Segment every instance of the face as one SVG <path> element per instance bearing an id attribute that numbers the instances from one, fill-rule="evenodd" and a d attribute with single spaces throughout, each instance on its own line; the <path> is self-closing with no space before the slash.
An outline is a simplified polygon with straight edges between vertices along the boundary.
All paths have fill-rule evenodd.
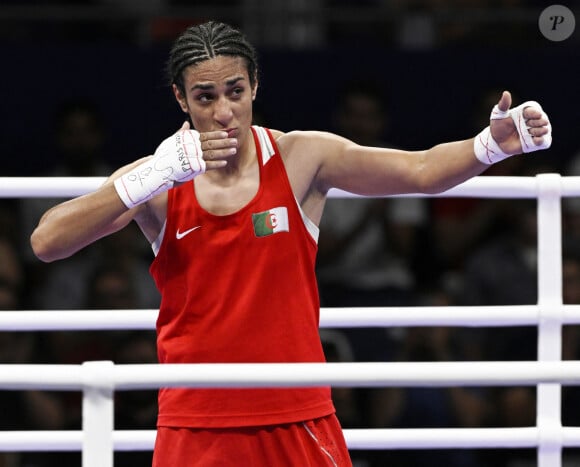
<path id="1" fill-rule="evenodd" d="M 58 142 L 65 157 L 73 162 L 85 159 L 90 159 L 98 155 L 102 145 L 104 136 L 98 124 L 93 116 L 87 112 L 82 110 L 77 110 L 67 116 L 58 135 Z"/>
<path id="2" fill-rule="evenodd" d="M 185 97 L 174 84 L 173 89 L 177 100 L 182 110 L 188 113 L 195 129 L 201 132 L 221 130 L 227 130 L 231 137 L 244 138 L 247 134 L 252 121 L 252 102 L 255 97 L 257 84 L 252 89 L 244 60 L 240 57 L 219 56 L 188 67 L 184 72 L 184 79 Z"/>
<path id="3" fill-rule="evenodd" d="M 371 97 L 363 94 L 356 94 L 347 98 L 343 111 L 338 114 L 338 123 L 340 128 L 340 132 L 358 144 L 367 145 L 374 145 L 378 144 L 385 125 L 385 119 L 380 104 Z"/>

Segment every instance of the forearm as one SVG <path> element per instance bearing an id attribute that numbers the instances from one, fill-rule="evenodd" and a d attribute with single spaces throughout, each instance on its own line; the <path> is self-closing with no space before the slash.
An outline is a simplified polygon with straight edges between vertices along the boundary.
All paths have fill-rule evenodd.
<path id="1" fill-rule="evenodd" d="M 43 261 L 48 262 L 68 257 L 97 240 L 121 229 L 147 208 L 147 202 L 170 189 L 177 182 L 184 182 L 205 171 L 206 165 L 203 159 L 200 140 L 197 132 L 188 130 L 188 125 L 184 125 L 181 130 L 162 142 L 153 156 L 144 157 L 116 171 L 100 189 L 94 192 L 60 204 L 48 211 L 43 217 L 31 237 L 31 245 L 36 256 Z M 223 161 L 215 161 L 218 167 L 223 166 Z"/>
<path id="2" fill-rule="evenodd" d="M 130 222 L 132 215 L 120 199 L 112 184 L 108 183 L 95 192 L 67 201 L 54 207 L 45 213 L 31 236 L 31 246 L 37 257 L 43 261 L 48 262 L 68 257 L 90 244 L 101 238 L 122 228 Z"/>
<path id="3" fill-rule="evenodd" d="M 431 194 L 442 192 L 484 171 L 489 166 L 479 161 L 475 155 L 473 139 L 440 144 L 424 151 L 408 151 L 383 148 L 364 147 L 341 139 L 336 139 L 327 144 L 318 144 L 328 156 L 324 158 L 317 176 L 323 187 L 334 187 L 362 195 L 373 196 L 420 193 Z"/>
<path id="4" fill-rule="evenodd" d="M 467 180 L 484 172 L 489 166 L 479 161 L 474 154 L 474 144 L 473 139 L 439 144 L 424 152 L 423 158 L 420 171 L 423 175 L 420 177 L 421 183 L 420 192 L 432 194 L 443 192 Z"/>

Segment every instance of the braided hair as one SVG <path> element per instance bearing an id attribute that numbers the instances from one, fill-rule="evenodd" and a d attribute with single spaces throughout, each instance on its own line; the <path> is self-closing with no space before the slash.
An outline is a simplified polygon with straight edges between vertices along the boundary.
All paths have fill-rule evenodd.
<path id="1" fill-rule="evenodd" d="M 218 22 L 211 21 L 205 23 L 189 27 L 177 38 L 172 47 L 167 65 L 167 71 L 170 84 L 175 84 L 180 91 L 185 95 L 183 72 L 187 67 L 221 55 L 226 55 L 236 57 L 241 57 L 245 60 L 251 86 L 254 87 L 257 77 L 257 56 L 256 51 L 241 32 L 226 24 Z"/>

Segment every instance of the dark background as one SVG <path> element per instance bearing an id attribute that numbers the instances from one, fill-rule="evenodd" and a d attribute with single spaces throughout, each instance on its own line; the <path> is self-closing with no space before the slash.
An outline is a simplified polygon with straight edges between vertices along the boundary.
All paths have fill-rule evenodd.
<path id="1" fill-rule="evenodd" d="M 543 37 L 534 21 L 521 22 L 516 12 L 527 11 L 526 19 L 540 12 L 542 8 L 515 9 L 513 23 L 502 17 L 502 21 L 466 22 L 465 33 L 451 40 L 439 40 L 433 46 L 414 49 L 402 47 L 386 32 L 396 27 L 396 22 L 386 16 L 383 26 L 378 19 L 336 24 L 329 22 L 322 44 L 300 46 L 262 39 L 257 41 L 261 69 L 257 106 L 268 126 L 282 130 L 301 129 L 332 129 L 331 114 L 340 84 L 353 77 L 370 77 L 383 83 L 391 117 L 389 140 L 404 148 L 419 149 L 447 140 L 474 136 L 473 113 L 479 94 L 491 87 L 508 88 L 521 101 L 531 99 L 540 101 L 551 118 L 554 128 L 554 144 L 549 157 L 560 166 L 580 145 L 575 138 L 578 127 L 580 48 L 577 31 L 565 42 L 551 42 Z M 80 21 L 63 18 L 34 21 L 23 13 L 13 21 L 0 6 L 0 26 L 5 26 L 0 34 L 1 74 L 0 139 L 3 149 L 3 175 L 40 174 L 52 166 L 51 152 L 54 113 L 60 103 L 70 97 L 88 97 L 96 100 L 104 115 L 108 130 L 107 156 L 114 167 L 152 152 L 160 141 L 181 125 L 183 117 L 165 80 L 163 71 L 171 40 L 184 24 L 200 21 L 184 19 L 160 37 L 153 34 L 145 40 L 136 35 L 137 23 L 155 20 L 125 12 L 121 19 L 107 16 Z M 460 9 L 440 28 L 444 32 L 463 20 Z M 336 13 L 340 8 L 330 5 L 325 11 Z"/>

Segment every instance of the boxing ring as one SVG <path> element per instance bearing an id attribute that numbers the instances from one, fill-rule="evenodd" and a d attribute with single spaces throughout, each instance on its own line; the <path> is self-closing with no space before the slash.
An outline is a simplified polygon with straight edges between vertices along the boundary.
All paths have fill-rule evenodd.
<path id="1" fill-rule="evenodd" d="M 562 305 L 562 249 L 561 198 L 580 196 L 580 177 L 562 177 L 557 174 L 542 174 L 535 177 L 477 177 L 436 197 L 538 198 L 538 303 L 534 305 L 511 306 L 368 308 L 321 308 L 321 327 L 460 326 L 538 326 L 538 360 L 522 362 L 418 362 L 291 364 L 247 364 L 119 365 L 112 362 L 86 362 L 81 365 L 0 365 L 0 390 L 31 390 L 82 391 L 83 422 L 81 431 L 0 431 L 0 451 L 12 452 L 35 451 L 82 451 L 82 467 L 112 467 L 114 450 L 135 451 L 153 449 L 155 430 L 114 430 L 113 392 L 183 386 L 198 387 L 257 387 L 330 385 L 350 387 L 455 386 L 537 386 L 537 414 L 535 426 L 506 428 L 344 429 L 348 449 L 536 448 L 539 467 L 562 467 L 562 448 L 580 448 L 580 427 L 561 426 L 561 385 L 580 385 L 580 361 L 561 361 L 562 325 L 580 323 L 580 305 Z M 157 310 L 138 310 L 44 311 L 0 311 L 0 331 L 95 330 L 154 330 Z M 73 197 L 94 190 L 103 182 L 103 178 L 16 178 L 0 178 L 0 198 L 51 197 Z M 353 196 L 334 190 L 329 196 L 338 197 Z"/>

